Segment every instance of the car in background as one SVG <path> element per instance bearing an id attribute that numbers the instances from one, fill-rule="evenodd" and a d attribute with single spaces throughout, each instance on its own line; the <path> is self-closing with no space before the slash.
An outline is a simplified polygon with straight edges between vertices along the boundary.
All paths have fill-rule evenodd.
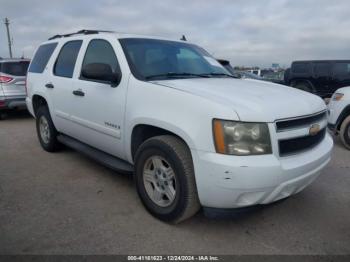
<path id="1" fill-rule="evenodd" d="M 350 60 L 310 60 L 308 61 L 294 61 L 291 66 L 290 70 L 287 77 L 285 78 L 286 84 L 291 86 L 320 96 L 323 98 L 327 98 L 331 97 L 334 92 L 339 88 L 347 86 L 350 86 Z"/>
<path id="2" fill-rule="evenodd" d="M 328 123 L 328 128 L 335 134 L 340 136 L 342 142 L 346 148 L 350 150 L 350 87 L 345 87 L 337 90 L 333 95 L 328 105 L 329 112 Z"/>
<path id="3" fill-rule="evenodd" d="M 258 76 L 262 76 L 262 70 L 258 69 L 250 69 L 246 71 L 252 74 L 254 74 Z"/>
<path id="4" fill-rule="evenodd" d="M 217 60 L 221 65 L 225 67 L 225 69 L 229 72 L 234 76 L 238 78 L 240 78 L 245 79 L 243 78 L 259 80 L 264 80 L 263 78 L 256 74 L 249 72 L 241 70 L 236 70 L 233 68 L 228 60 L 221 59 L 217 59 Z"/>
<path id="5" fill-rule="evenodd" d="M 265 79 L 260 76 L 253 73 L 248 72 L 246 71 L 238 70 L 234 70 L 233 76 L 234 75 L 240 78 L 247 79 L 251 79 L 265 81 Z"/>
<path id="6" fill-rule="evenodd" d="M 269 72 L 263 75 L 263 79 L 268 81 L 280 84 L 284 84 L 285 83 L 284 80 L 284 71 L 281 71 L 277 72 Z"/>
<path id="7" fill-rule="evenodd" d="M 27 71 L 30 61 L 31 60 L 25 59 L 1 59 L 0 62 L 0 118 L 5 113 L 11 110 L 22 109 L 26 108 L 26 104 L 25 100 L 26 96 L 25 84 Z"/>

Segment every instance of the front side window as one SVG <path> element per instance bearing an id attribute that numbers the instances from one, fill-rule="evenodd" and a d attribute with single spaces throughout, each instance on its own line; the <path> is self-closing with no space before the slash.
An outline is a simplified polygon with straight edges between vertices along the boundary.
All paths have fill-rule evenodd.
<path id="1" fill-rule="evenodd" d="M 172 41 L 136 38 L 119 39 L 127 59 L 132 72 L 135 77 L 141 80 L 170 79 L 177 78 L 208 77 L 218 77 L 231 76 L 229 72 L 207 52 L 203 49 L 195 45 L 191 44 Z"/>
<path id="2" fill-rule="evenodd" d="M 65 77 L 70 78 L 73 76 L 74 69 L 76 61 L 82 42 L 81 40 L 77 40 L 75 41 L 71 41 L 66 43 L 62 48 L 57 58 L 54 68 L 54 74 L 57 76 Z"/>
<path id="3" fill-rule="evenodd" d="M 35 54 L 35 55 L 31 63 L 28 71 L 34 73 L 42 73 L 44 70 L 51 56 L 57 45 L 57 43 L 48 43 L 50 44 L 45 44 L 40 46 Z"/>
<path id="4" fill-rule="evenodd" d="M 105 40 L 99 39 L 94 39 L 96 40 L 91 40 L 87 48 L 83 62 L 82 67 L 83 68 L 88 65 L 99 64 L 101 64 L 108 65 L 113 73 L 120 73 L 120 69 L 117 58 L 113 49 L 113 48 L 110 43 Z M 85 77 L 83 77 L 83 79 L 88 79 Z M 90 80 L 96 80 L 92 78 L 91 78 Z"/>

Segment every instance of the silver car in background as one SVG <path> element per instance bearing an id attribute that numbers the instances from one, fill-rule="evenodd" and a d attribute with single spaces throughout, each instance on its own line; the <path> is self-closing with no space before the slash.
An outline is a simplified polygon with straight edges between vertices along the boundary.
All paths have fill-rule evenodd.
<path id="1" fill-rule="evenodd" d="M 25 101 L 26 93 L 25 84 L 27 71 L 30 61 L 31 60 L 25 59 L 0 59 L 0 119 L 3 114 L 11 110 L 18 109 L 25 109 L 26 105 Z"/>

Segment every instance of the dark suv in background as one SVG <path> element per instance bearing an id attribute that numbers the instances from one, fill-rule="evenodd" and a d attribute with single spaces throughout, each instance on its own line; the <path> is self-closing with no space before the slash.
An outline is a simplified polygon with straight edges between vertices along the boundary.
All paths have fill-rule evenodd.
<path id="1" fill-rule="evenodd" d="M 285 82 L 286 84 L 305 91 L 313 93 L 322 97 L 327 98 L 331 97 L 334 92 L 339 88 L 350 85 L 350 60 L 316 60 L 312 61 L 294 61 L 291 66 L 291 67 L 285 75 Z"/>
<path id="2" fill-rule="evenodd" d="M 30 61 L 31 60 L 25 59 L 0 59 L 0 120 L 3 115 L 7 111 L 15 109 L 26 108 L 25 100 L 26 96 L 25 84 L 27 71 Z"/>

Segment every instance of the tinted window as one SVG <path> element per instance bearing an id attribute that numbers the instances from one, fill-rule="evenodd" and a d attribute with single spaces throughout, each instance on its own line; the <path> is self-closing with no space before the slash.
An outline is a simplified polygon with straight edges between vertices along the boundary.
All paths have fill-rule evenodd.
<path id="1" fill-rule="evenodd" d="M 348 62 L 336 62 L 334 65 L 333 72 L 334 70 L 334 75 L 341 76 L 346 76 L 350 75 L 350 63 Z"/>
<path id="2" fill-rule="evenodd" d="M 100 63 L 109 65 L 114 73 L 116 72 L 120 72 L 119 66 L 118 63 L 117 58 L 113 49 L 109 42 L 105 41 L 106 40 L 96 39 L 98 40 L 93 40 L 89 43 L 84 59 L 83 63 L 82 68 L 86 65 L 89 64 Z"/>
<path id="3" fill-rule="evenodd" d="M 30 66 L 28 71 L 30 72 L 37 73 L 42 73 L 44 70 L 51 56 L 57 45 L 57 43 L 52 43 L 48 44 L 45 44 L 39 47 L 39 48 L 36 53 Z"/>
<path id="4" fill-rule="evenodd" d="M 68 42 L 63 46 L 57 59 L 54 68 L 54 74 L 58 76 L 66 77 L 71 78 L 73 75 L 75 65 L 76 61 L 82 43 L 81 39 L 77 41 L 72 41 Z"/>
<path id="5" fill-rule="evenodd" d="M 328 63 L 314 63 L 314 72 L 316 76 L 328 76 L 329 74 L 329 70 L 330 64 Z"/>
<path id="6" fill-rule="evenodd" d="M 29 61 L 21 61 L 17 62 L 5 62 L 0 64 L 0 72 L 11 75 L 16 76 L 24 76 L 26 75 L 29 64 Z"/>
<path id="7" fill-rule="evenodd" d="M 309 71 L 309 64 L 307 63 L 293 63 L 292 68 L 293 73 L 302 74 L 302 73 L 306 74 L 304 73 L 309 73 L 310 69 Z"/>

